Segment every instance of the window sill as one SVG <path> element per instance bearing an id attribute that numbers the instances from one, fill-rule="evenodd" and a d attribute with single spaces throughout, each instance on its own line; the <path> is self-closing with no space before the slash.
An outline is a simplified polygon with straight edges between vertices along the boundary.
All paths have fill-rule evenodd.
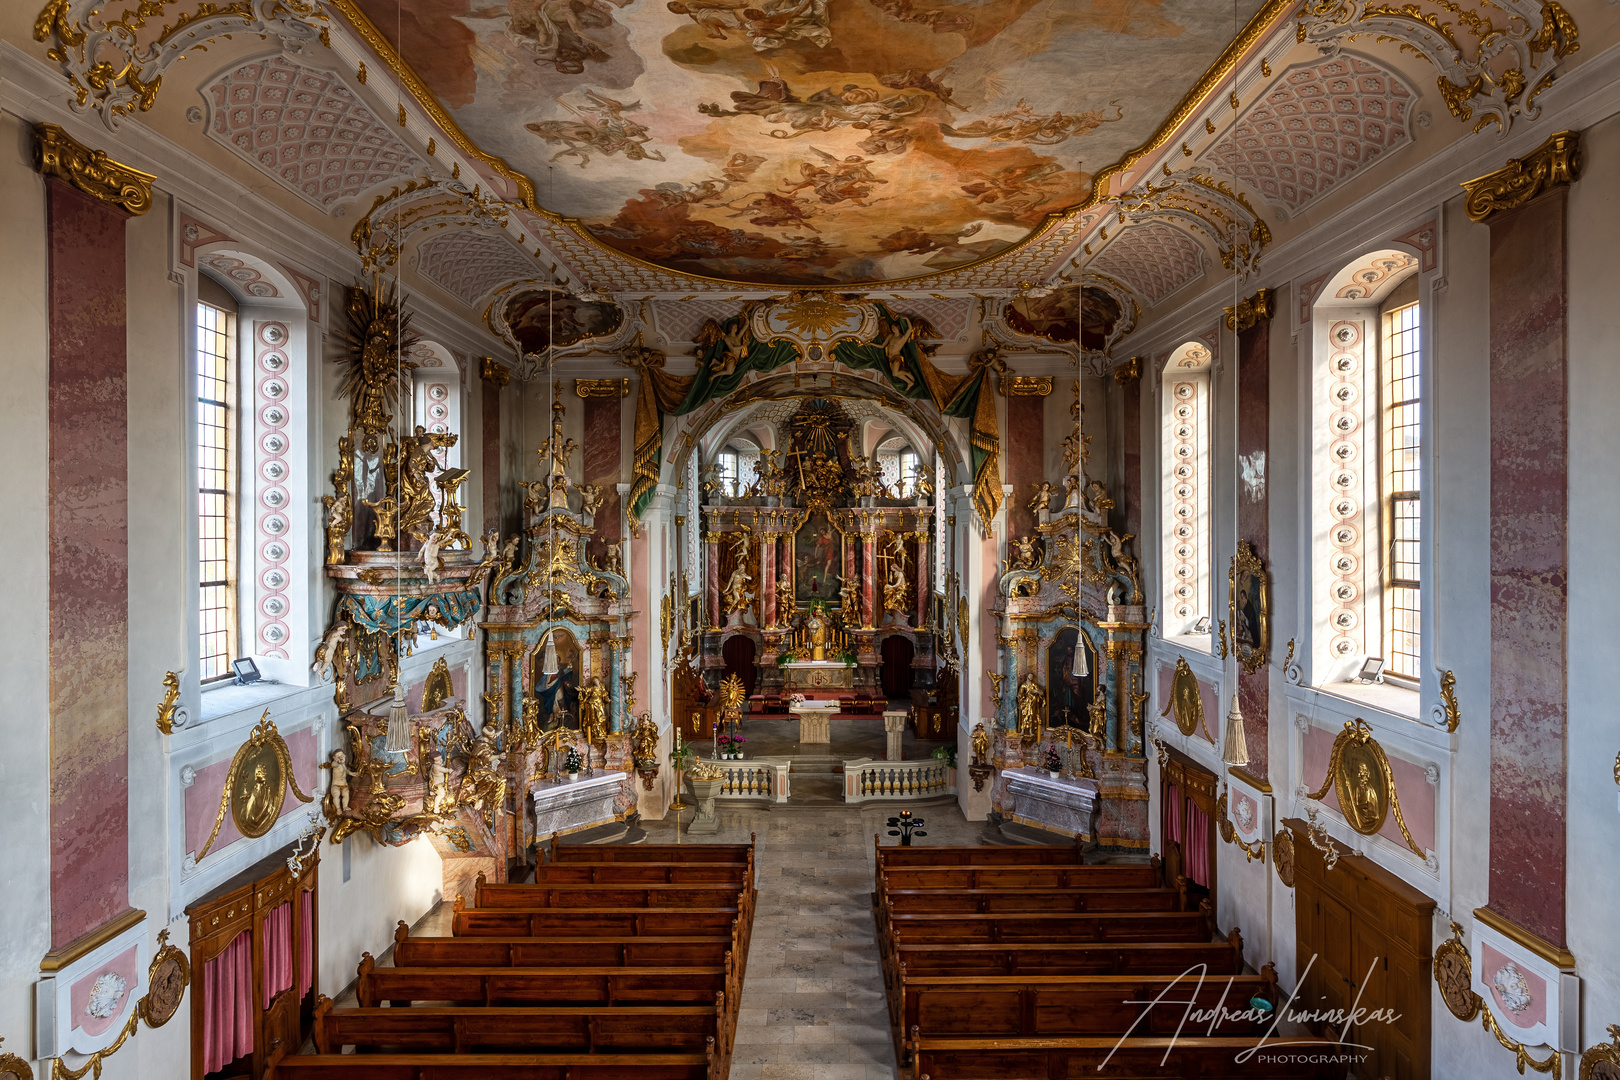
<path id="1" fill-rule="evenodd" d="M 1316 687 L 1318 692 L 1345 699 L 1378 709 L 1389 714 L 1416 721 L 1421 713 L 1421 693 L 1417 690 L 1399 686 L 1389 683 L 1373 683 L 1341 682 Z"/>
<path id="2" fill-rule="evenodd" d="M 199 702 L 200 720 L 207 721 L 236 712 L 268 704 L 272 702 L 304 691 L 309 688 L 267 681 L 244 685 L 237 685 L 232 681 L 223 681 L 202 689 Z"/>
<path id="3" fill-rule="evenodd" d="M 1199 651 L 1205 653 L 1213 653 L 1213 646 L 1212 635 L 1208 633 L 1202 634 L 1190 633 L 1170 636 L 1164 639 L 1166 643 L 1181 648 Z"/>

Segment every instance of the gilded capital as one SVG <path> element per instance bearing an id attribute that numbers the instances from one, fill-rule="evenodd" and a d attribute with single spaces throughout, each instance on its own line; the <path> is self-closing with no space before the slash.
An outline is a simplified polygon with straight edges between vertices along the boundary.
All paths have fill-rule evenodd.
<path id="1" fill-rule="evenodd" d="M 1261 288 L 1252 296 L 1239 302 L 1235 307 L 1224 307 L 1225 317 L 1224 324 L 1228 330 L 1240 333 L 1251 328 L 1261 321 L 1273 318 L 1275 306 L 1275 292 L 1268 288 Z"/>
<path id="2" fill-rule="evenodd" d="M 1001 378 L 1000 386 L 1003 396 L 1047 396 L 1052 392 L 1053 376 L 1020 376 L 1008 375 Z"/>
<path id="3" fill-rule="evenodd" d="M 1114 381 L 1118 384 L 1123 385 L 1141 378 L 1143 368 L 1141 356 L 1133 356 L 1114 369 L 1113 374 Z M 1269 292 L 1269 290 L 1262 290 L 1262 292 Z"/>
<path id="4" fill-rule="evenodd" d="M 1496 213 L 1517 208 L 1551 188 L 1570 185 L 1577 178 L 1580 167 L 1579 133 L 1570 129 L 1552 134 L 1539 148 L 1522 158 L 1511 158 L 1504 167 L 1462 184 L 1467 192 L 1464 207 L 1470 219 L 1483 223 Z"/>
<path id="5" fill-rule="evenodd" d="M 506 386 L 510 380 L 510 371 L 491 357 L 481 357 L 480 368 L 480 374 L 481 378 L 499 388 Z"/>
<path id="6" fill-rule="evenodd" d="M 92 197 L 121 208 L 134 217 L 146 213 L 152 206 L 152 186 L 156 177 L 113 161 L 104 151 L 92 149 L 80 143 L 59 126 L 48 123 L 35 124 L 35 167 L 43 176 L 59 178 Z"/>
<path id="7" fill-rule="evenodd" d="M 595 398 L 620 398 L 628 396 L 630 389 L 630 379 L 626 378 L 590 379 L 575 379 L 575 389 L 577 396 L 582 399 Z"/>

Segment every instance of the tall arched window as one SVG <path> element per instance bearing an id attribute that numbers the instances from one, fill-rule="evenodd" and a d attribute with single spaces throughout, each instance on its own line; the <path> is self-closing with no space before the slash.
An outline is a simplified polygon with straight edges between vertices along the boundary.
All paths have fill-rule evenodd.
<path id="1" fill-rule="evenodd" d="M 1323 685 L 1355 678 L 1369 657 L 1382 658 L 1385 678 L 1415 686 L 1421 677 L 1421 363 L 1417 257 L 1392 248 L 1362 255 L 1331 277 L 1319 294 L 1313 316 L 1313 460 L 1312 464 L 1314 637 L 1312 682 Z"/>
<path id="2" fill-rule="evenodd" d="M 232 676 L 231 662 L 238 654 L 239 627 L 237 601 L 237 532 L 235 524 L 237 486 L 238 424 L 236 414 L 237 373 L 237 304 L 230 292 L 207 276 L 200 275 L 196 309 L 196 424 L 194 433 L 197 465 L 198 598 L 200 679 L 203 683 Z"/>
<path id="3" fill-rule="evenodd" d="M 1197 633 L 1201 621 L 1211 613 L 1210 565 L 1211 456 L 1210 451 L 1211 350 L 1202 342 L 1188 342 L 1172 352 L 1163 370 L 1162 463 L 1161 558 L 1166 637 Z"/>

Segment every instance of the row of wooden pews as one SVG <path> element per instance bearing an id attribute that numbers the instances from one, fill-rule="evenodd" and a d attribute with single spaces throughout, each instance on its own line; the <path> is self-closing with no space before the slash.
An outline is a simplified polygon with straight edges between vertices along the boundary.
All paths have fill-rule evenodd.
<path id="1" fill-rule="evenodd" d="M 1095 1076 L 1137 1078 L 1344 1077 L 1347 1067 L 1339 1045 L 1329 1040 L 1268 1038 L 1269 1019 L 1248 1004 L 1257 997 L 1275 1005 L 1280 1001 L 1273 967 L 1246 973 L 1239 930 L 1219 939 L 1207 904 L 1189 911 L 1185 887 L 1167 887 L 1158 858 L 1149 865 L 1084 865 L 1079 847 L 877 847 L 873 907 L 897 1055 L 917 1080 L 990 1080 Z"/>
<path id="2" fill-rule="evenodd" d="M 725 1080 L 729 1067 L 755 906 L 754 845 L 563 846 L 553 839 L 550 858 L 536 867 L 534 882 L 496 885 L 478 877 L 471 907 L 456 897 L 450 936 L 412 936 L 404 921 L 396 928 L 392 967 L 378 967 L 369 952 L 360 959 L 355 1008 L 338 1008 L 324 995 L 315 1003 L 314 1053 L 283 1056 L 267 1072 L 268 1080 Z"/>

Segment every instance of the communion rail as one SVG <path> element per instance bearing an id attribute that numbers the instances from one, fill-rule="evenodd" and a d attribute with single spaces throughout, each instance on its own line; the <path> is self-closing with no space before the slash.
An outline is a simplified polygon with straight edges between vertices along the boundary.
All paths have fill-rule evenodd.
<path id="1" fill-rule="evenodd" d="M 764 802 L 787 802 L 790 794 L 790 762 L 777 762 L 757 760 L 728 761 L 724 760 L 710 761 L 705 760 L 705 764 L 721 769 L 723 782 L 717 798 L 728 800 L 742 800 Z"/>
<path id="2" fill-rule="evenodd" d="M 922 759 L 914 761 L 874 761 L 868 758 L 844 762 L 845 803 L 857 803 L 869 801 L 903 801 L 935 798 L 956 793 L 956 770 L 944 761 L 936 759 Z"/>

